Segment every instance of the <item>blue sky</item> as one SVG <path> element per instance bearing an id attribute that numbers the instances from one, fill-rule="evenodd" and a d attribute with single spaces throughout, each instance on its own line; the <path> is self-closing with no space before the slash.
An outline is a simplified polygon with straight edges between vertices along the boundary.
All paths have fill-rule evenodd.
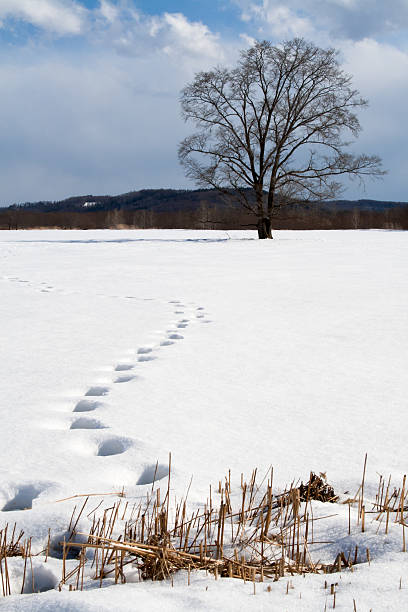
<path id="1" fill-rule="evenodd" d="M 352 182 L 343 195 L 351 199 L 363 197 L 407 201 L 408 127 L 406 104 L 408 93 L 408 0 L 394 0 L 388 4 L 375 0 L 125 0 L 0 0 L 0 135 L 0 205 L 39 199 L 58 199 L 76 194 L 118 193 L 148 187 L 195 187 L 184 176 L 177 160 L 177 144 L 191 129 L 181 121 L 178 99 L 180 90 L 199 71 L 220 63 L 233 64 L 239 52 L 257 38 L 267 38 L 276 43 L 294 36 L 302 36 L 324 47 L 333 46 L 340 50 L 345 69 L 354 75 L 354 84 L 370 102 L 370 108 L 360 115 L 363 133 L 354 147 L 356 151 L 379 154 L 390 174 L 381 182 L 367 183 L 365 191 Z"/>

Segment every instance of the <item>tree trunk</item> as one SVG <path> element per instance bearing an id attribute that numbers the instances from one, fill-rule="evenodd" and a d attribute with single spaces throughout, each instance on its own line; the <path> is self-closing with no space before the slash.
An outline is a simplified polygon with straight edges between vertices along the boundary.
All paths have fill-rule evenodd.
<path id="1" fill-rule="evenodd" d="M 259 218 L 257 223 L 258 237 L 260 239 L 271 239 L 273 238 L 272 233 L 271 221 L 268 217 L 262 216 L 264 217 Z"/>
<path id="2" fill-rule="evenodd" d="M 257 222 L 258 238 L 261 239 L 272 239 L 272 232 L 270 215 L 265 212 L 264 207 L 264 202 L 263 185 L 258 183 L 255 189 L 257 205 L 257 214 L 258 218 Z"/>
<path id="3" fill-rule="evenodd" d="M 275 179 L 273 174 L 271 178 L 268 194 L 267 205 L 267 216 L 263 219 L 258 221 L 258 225 L 260 221 L 263 222 L 266 235 L 262 237 L 271 239 L 273 238 L 272 233 L 272 226 L 271 224 L 272 214 L 275 198 Z M 258 234 L 260 238 L 259 231 L 259 224 L 258 227 Z"/>

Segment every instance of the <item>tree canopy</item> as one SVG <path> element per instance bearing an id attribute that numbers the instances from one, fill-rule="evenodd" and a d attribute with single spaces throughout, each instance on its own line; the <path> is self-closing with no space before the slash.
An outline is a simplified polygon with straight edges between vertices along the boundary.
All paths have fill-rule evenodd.
<path id="1" fill-rule="evenodd" d="M 243 206 L 255 216 L 259 238 L 272 238 L 272 218 L 278 208 L 286 203 L 332 199 L 342 191 L 341 176 L 357 177 L 361 181 L 367 176 L 378 177 L 384 174 L 379 156 L 350 153 L 349 148 L 362 129 L 355 111 L 368 105 L 352 85 L 352 77 L 341 69 L 336 49 L 323 49 L 298 37 L 275 47 L 267 41 L 257 42 L 242 53 L 235 68 L 219 67 L 196 74 L 194 80 L 184 88 L 181 94 L 181 103 L 184 120 L 193 122 L 197 131 L 183 140 L 179 147 L 179 158 L 188 176 L 201 186 L 210 186 L 238 198 Z"/>

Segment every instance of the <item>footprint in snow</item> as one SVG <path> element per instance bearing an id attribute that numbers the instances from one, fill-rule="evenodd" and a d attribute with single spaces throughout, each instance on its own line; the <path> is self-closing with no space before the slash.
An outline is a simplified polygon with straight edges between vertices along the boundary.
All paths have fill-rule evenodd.
<path id="1" fill-rule="evenodd" d="M 132 441 L 128 439 L 117 437 L 111 437 L 104 440 L 100 443 L 98 447 L 97 456 L 110 456 L 124 453 L 132 444 Z"/>
<path id="2" fill-rule="evenodd" d="M 36 593 L 43 593 L 55 589 L 59 582 L 59 578 L 56 572 L 49 567 L 47 568 L 43 565 L 37 565 L 34 567 L 27 568 L 26 578 L 22 592 L 25 595 Z"/>
<path id="3" fill-rule="evenodd" d="M 136 377 L 136 376 L 128 374 L 126 376 L 126 374 L 117 377 L 114 382 L 117 383 L 125 383 L 135 379 Z"/>
<path id="4" fill-rule="evenodd" d="M 176 333 L 174 333 L 170 332 L 168 336 L 169 339 L 172 340 L 177 340 L 184 339 L 184 336 L 180 334 Z"/>
<path id="5" fill-rule="evenodd" d="M 85 396 L 104 396 L 108 394 L 109 392 L 109 387 L 103 386 L 92 386 L 85 394 Z"/>
<path id="6" fill-rule="evenodd" d="M 153 465 L 146 466 L 139 478 L 136 484 L 139 485 L 148 485 L 167 477 L 169 474 L 169 466 L 162 464 L 151 464 Z"/>
<path id="7" fill-rule="evenodd" d="M 73 534 L 72 530 L 67 530 L 67 531 L 57 533 L 50 541 L 49 552 L 49 556 L 53 558 L 59 559 L 63 559 L 63 558 L 72 560 L 73 559 L 77 559 L 78 555 L 78 549 L 74 547 L 69 547 L 64 550 L 62 542 L 67 541 L 71 539 Z M 88 541 L 87 536 L 76 533 L 75 538 L 76 542 L 80 542 L 84 543 Z"/>
<path id="8" fill-rule="evenodd" d="M 33 500 L 37 498 L 44 489 L 37 485 L 28 484 L 17 487 L 15 492 L 14 497 L 9 500 L 2 509 L 3 512 L 14 511 L 19 511 L 23 510 L 32 509 Z"/>
<path id="9" fill-rule="evenodd" d="M 95 410 L 99 407 L 102 406 L 102 403 L 98 401 L 92 400 L 80 400 L 76 405 L 73 411 L 74 412 L 90 412 Z"/>
<path id="10" fill-rule="evenodd" d="M 80 417 L 73 421 L 70 428 L 71 429 L 105 429 L 106 427 L 102 422 L 97 419 L 84 417 Z"/>
<path id="11" fill-rule="evenodd" d="M 134 365 L 133 364 L 121 363 L 123 364 L 119 364 L 115 367 L 115 371 L 119 372 L 124 371 L 128 371 L 134 369 Z"/>
<path id="12" fill-rule="evenodd" d="M 138 362 L 146 362 L 155 360 L 157 357 L 153 355 L 145 355 L 143 354 L 138 356 Z"/>
<path id="13" fill-rule="evenodd" d="M 176 327 L 179 329 L 187 328 L 189 321 L 189 319 L 182 319 L 177 323 Z"/>

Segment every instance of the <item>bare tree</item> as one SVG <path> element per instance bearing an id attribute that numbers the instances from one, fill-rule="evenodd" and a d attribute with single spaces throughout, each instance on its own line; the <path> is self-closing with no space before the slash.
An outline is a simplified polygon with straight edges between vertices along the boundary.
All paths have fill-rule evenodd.
<path id="1" fill-rule="evenodd" d="M 198 131 L 182 141 L 179 148 L 179 158 L 188 176 L 202 186 L 211 186 L 228 195 L 237 197 L 242 205 L 255 216 L 259 238 L 272 238 L 272 217 L 282 204 L 332 198 L 342 190 L 339 178 L 346 175 L 362 180 L 366 176 L 378 177 L 384 174 L 379 156 L 354 155 L 346 151 L 351 142 L 343 139 L 345 133 L 355 139 L 362 128 L 354 111 L 368 104 L 351 85 L 351 77 L 340 68 L 337 51 L 333 49 L 322 49 L 302 39 L 297 38 L 274 47 L 267 41 L 259 42 L 243 52 L 236 68 L 218 67 L 208 72 L 200 72 L 181 92 L 181 102 L 184 119 L 194 123 Z"/>

